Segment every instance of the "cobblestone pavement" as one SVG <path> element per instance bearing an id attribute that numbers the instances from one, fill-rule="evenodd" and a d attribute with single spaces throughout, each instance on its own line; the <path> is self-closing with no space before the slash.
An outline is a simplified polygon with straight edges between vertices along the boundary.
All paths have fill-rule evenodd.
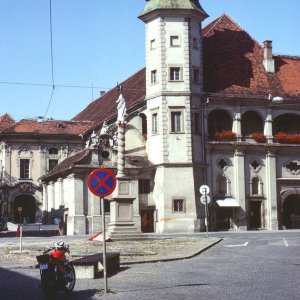
<path id="1" fill-rule="evenodd" d="M 131 264 L 124 262 L 119 273 L 108 278 L 109 294 L 103 295 L 103 278 L 95 279 L 77 280 L 75 288 L 68 298 L 63 293 L 54 299 L 85 300 L 131 300 L 140 299 L 193 300 L 198 299 L 221 300 L 251 300 L 255 299 L 264 300 L 294 300 L 299 298 L 300 259 L 299 255 L 300 239 L 298 232 L 253 232 L 220 234 L 223 238 L 222 242 L 204 252 L 189 259 L 182 259 L 174 261 Z M 40 282 L 39 271 L 27 265 L 14 267 L 7 262 L 6 267 L 0 267 L 0 300 L 42 300 L 41 290 L 38 286 Z M 177 250 L 185 255 L 191 254 L 192 245 L 188 244 L 183 247 L 186 240 L 191 243 L 190 238 L 175 239 L 165 239 L 164 248 L 169 254 L 175 252 L 177 245 L 181 245 Z M 158 252 L 160 241 L 147 241 L 154 246 L 148 251 Z M 143 245 L 135 251 L 141 251 L 151 247 L 144 241 L 139 241 Z M 131 249 L 125 246 L 128 242 L 115 242 L 114 246 L 121 244 L 124 251 Z M 75 244 L 80 241 L 76 240 L 73 247 L 77 250 Z M 198 241 L 206 239 L 202 237 Z"/>
<path id="2" fill-rule="evenodd" d="M 218 242 L 220 238 L 190 237 L 182 237 L 180 238 L 171 238 L 144 240 L 132 241 L 117 241 L 107 242 L 107 252 L 120 252 L 120 264 L 128 264 L 142 262 L 158 261 L 179 259 L 192 257 L 197 254 Z M 49 237 L 49 241 L 39 241 L 39 239 L 28 242 L 24 238 L 22 249 L 22 253 L 18 253 L 20 248 L 18 243 L 13 244 L 13 243 L 0 247 L 0 267 L 13 266 L 34 266 L 36 263 L 36 255 L 40 254 L 51 246 L 51 239 Z M 79 238 L 72 241 L 67 241 L 70 247 L 72 258 L 77 258 L 88 254 L 92 254 L 98 252 L 102 252 L 102 243 L 95 241 L 88 241 L 87 238 Z"/>

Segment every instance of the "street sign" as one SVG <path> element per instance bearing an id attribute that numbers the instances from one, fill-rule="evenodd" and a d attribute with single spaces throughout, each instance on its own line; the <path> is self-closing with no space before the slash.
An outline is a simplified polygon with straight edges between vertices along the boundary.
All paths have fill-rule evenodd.
<path id="1" fill-rule="evenodd" d="M 98 168 L 91 173 L 88 178 L 88 186 L 90 191 L 95 195 L 101 197 L 105 197 L 111 194 L 114 190 L 116 186 L 116 177 L 113 171 L 103 168 Z"/>
<path id="2" fill-rule="evenodd" d="M 209 186 L 205 185 L 202 185 L 199 189 L 199 190 L 202 195 L 207 194 L 209 194 L 210 190 Z"/>
<path id="3" fill-rule="evenodd" d="M 206 200 L 208 205 L 209 204 L 211 199 L 209 195 L 202 195 L 200 198 L 200 202 L 205 205 L 206 204 Z"/>

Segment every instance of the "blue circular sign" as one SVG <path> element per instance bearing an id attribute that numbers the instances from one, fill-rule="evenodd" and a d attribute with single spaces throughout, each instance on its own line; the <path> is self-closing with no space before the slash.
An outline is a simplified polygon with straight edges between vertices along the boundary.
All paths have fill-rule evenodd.
<path id="1" fill-rule="evenodd" d="M 88 186 L 90 191 L 95 195 L 100 197 L 104 197 L 110 195 L 114 190 L 116 186 L 116 177 L 113 171 L 108 169 L 102 168 L 100 168 L 95 170 L 89 175 L 88 180 Z"/>

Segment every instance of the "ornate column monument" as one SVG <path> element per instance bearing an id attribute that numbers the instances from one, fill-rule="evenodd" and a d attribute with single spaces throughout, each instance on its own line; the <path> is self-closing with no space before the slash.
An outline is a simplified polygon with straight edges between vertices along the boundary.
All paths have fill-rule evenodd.
<path id="1" fill-rule="evenodd" d="M 116 124 L 117 128 L 117 142 L 118 146 L 117 151 L 118 151 L 117 158 L 117 185 L 111 199 L 110 198 L 111 203 L 110 224 L 109 222 L 108 230 L 112 237 L 121 236 L 130 236 L 142 233 L 137 228 L 135 225 L 133 216 L 134 216 L 133 202 L 135 199 L 131 192 L 131 180 L 125 173 L 125 130 L 127 123 L 125 120 L 127 116 L 126 111 L 126 104 L 125 100 L 121 94 L 117 101 L 118 116 Z"/>

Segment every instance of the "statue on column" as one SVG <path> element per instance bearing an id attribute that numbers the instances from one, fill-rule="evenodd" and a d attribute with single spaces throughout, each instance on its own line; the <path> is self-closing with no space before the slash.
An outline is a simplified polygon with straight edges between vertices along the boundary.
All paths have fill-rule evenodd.
<path id="1" fill-rule="evenodd" d="M 120 95 L 117 101 L 116 100 L 118 113 L 117 120 L 119 122 L 124 122 L 126 117 L 127 117 L 126 110 L 126 104 L 125 99 L 124 99 L 122 94 L 120 94 Z"/>

